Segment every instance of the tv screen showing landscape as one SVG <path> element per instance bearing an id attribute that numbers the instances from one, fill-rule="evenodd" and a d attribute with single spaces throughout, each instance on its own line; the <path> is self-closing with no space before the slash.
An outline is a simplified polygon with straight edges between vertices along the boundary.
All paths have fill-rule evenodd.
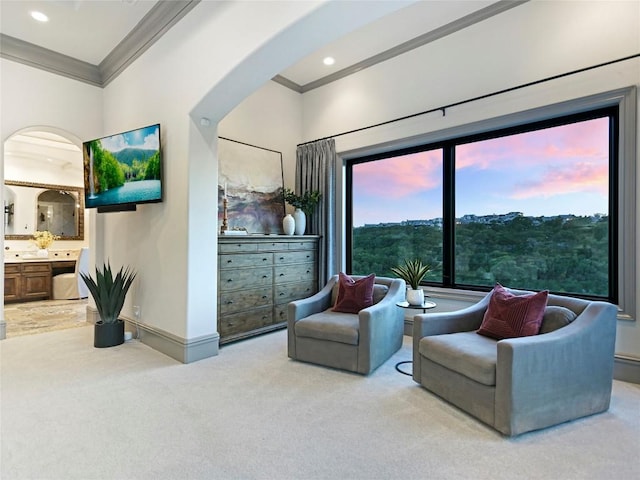
<path id="1" fill-rule="evenodd" d="M 121 206 L 162 201 L 162 166 L 160 134 L 160 125 L 156 124 L 82 143 L 83 145 L 85 194 L 85 208 Z"/>

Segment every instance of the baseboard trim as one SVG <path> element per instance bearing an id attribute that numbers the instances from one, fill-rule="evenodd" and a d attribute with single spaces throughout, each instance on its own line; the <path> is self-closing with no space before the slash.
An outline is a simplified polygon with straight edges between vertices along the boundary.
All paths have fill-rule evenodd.
<path id="1" fill-rule="evenodd" d="M 640 359 L 616 354 L 614 366 L 614 379 L 637 384 L 640 384 Z"/>
<path id="2" fill-rule="evenodd" d="M 147 324 L 137 322 L 133 319 L 124 316 L 120 316 L 125 322 L 125 329 L 133 332 L 133 337 L 152 348 L 180 362 L 187 364 L 210 357 L 219 355 L 219 342 L 220 338 L 219 333 L 201 336 L 193 339 L 186 339 Z M 94 323 L 98 320 L 97 310 L 91 306 L 87 306 L 87 322 Z"/>

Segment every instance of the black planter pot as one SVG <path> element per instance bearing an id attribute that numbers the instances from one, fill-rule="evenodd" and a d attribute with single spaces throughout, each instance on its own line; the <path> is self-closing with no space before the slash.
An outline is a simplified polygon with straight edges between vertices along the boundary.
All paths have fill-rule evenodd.
<path id="1" fill-rule="evenodd" d="M 100 319 L 94 326 L 94 347 L 101 348 L 116 346 L 124 343 L 124 328 L 125 324 L 123 320 L 119 319 L 114 323 L 103 323 Z"/>

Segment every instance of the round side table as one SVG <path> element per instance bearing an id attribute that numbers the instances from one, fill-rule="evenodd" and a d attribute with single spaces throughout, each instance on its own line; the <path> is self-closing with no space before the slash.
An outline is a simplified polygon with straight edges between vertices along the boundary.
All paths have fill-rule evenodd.
<path id="1" fill-rule="evenodd" d="M 429 309 L 435 308 L 437 306 L 435 302 L 429 301 L 424 301 L 422 305 L 413 305 L 409 304 L 407 301 L 401 301 L 403 302 L 398 302 L 395 304 L 399 307 L 407 309 L 422 309 L 424 314 Z"/>
<path id="2" fill-rule="evenodd" d="M 424 314 L 429 309 L 435 308 L 437 306 L 435 302 L 425 300 L 422 305 L 410 305 L 407 301 L 397 302 L 396 305 L 401 308 L 408 309 L 422 309 Z M 401 361 L 396 364 L 395 368 L 398 372 L 408 376 L 412 376 L 412 373 L 407 372 L 400 369 L 400 365 L 409 364 L 413 361 Z"/>

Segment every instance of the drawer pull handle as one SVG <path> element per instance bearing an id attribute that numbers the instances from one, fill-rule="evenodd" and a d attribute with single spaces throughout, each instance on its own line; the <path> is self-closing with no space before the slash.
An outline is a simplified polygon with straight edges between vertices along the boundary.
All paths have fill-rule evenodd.
<path id="1" fill-rule="evenodd" d="M 227 260 L 227 264 L 231 264 L 232 262 L 232 260 Z"/>
<path id="2" fill-rule="evenodd" d="M 263 258 L 263 261 L 267 261 L 268 259 L 267 258 Z"/>
<path id="3" fill-rule="evenodd" d="M 283 260 L 286 258 L 281 256 L 281 257 L 278 259 Z"/>
<path id="4" fill-rule="evenodd" d="M 306 273 L 308 274 L 312 271 L 309 270 L 307 270 Z"/>
<path id="5" fill-rule="evenodd" d="M 262 297 L 263 299 L 267 299 L 268 298 L 267 295 L 263 295 Z"/>
<path id="6" fill-rule="evenodd" d="M 284 292 L 280 292 L 279 295 L 280 297 L 281 295 L 281 297 L 285 295 Z"/>
<path id="7" fill-rule="evenodd" d="M 263 275 L 262 279 L 263 278 L 268 278 L 268 275 Z"/>
<path id="8" fill-rule="evenodd" d="M 263 320 L 268 318 L 268 316 L 267 315 L 263 315 L 262 318 Z"/>
<path id="9" fill-rule="evenodd" d="M 231 282 L 234 280 L 231 279 L 227 279 L 227 282 Z"/>
<path id="10" fill-rule="evenodd" d="M 279 276 L 282 277 L 284 276 L 284 273 L 280 273 Z"/>
<path id="11" fill-rule="evenodd" d="M 226 304 L 230 305 L 228 304 L 233 304 L 234 302 L 230 300 L 229 299 L 226 303 Z"/>

